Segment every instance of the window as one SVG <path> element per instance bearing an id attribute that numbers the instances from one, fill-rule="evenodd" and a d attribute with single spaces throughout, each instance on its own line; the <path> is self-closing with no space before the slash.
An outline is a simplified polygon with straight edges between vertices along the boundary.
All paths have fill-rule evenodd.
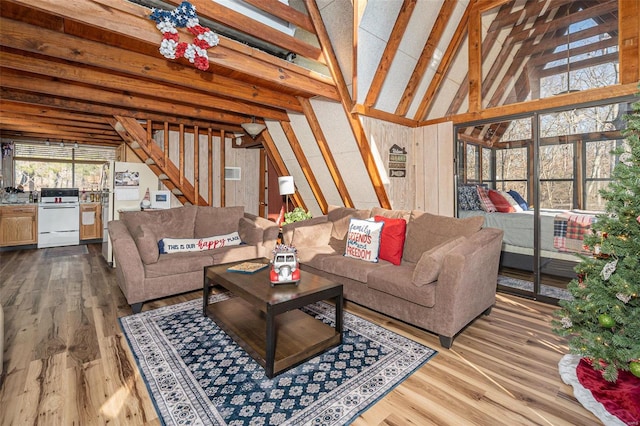
<path id="1" fill-rule="evenodd" d="M 42 188 L 54 188 L 71 187 L 84 188 L 90 190 L 97 190 L 100 183 L 102 164 L 110 160 L 115 160 L 115 149 L 82 145 L 78 148 L 71 146 L 48 146 L 39 144 L 21 143 L 15 142 L 14 161 L 15 185 L 22 185 L 27 191 L 38 191 Z"/>
<path id="2" fill-rule="evenodd" d="M 496 189 L 503 191 L 515 190 L 526 199 L 527 197 L 527 175 L 528 165 L 527 147 L 520 148 L 508 148 L 496 150 Z"/>

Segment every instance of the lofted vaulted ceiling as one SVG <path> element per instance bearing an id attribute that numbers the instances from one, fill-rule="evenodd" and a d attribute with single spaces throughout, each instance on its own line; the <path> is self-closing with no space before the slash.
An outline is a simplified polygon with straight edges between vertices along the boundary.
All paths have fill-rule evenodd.
<path id="1" fill-rule="evenodd" d="M 0 23 L 0 137 L 13 140 L 58 141 L 112 145 L 122 144 L 122 132 L 114 125 L 121 116 L 147 126 L 147 131 L 181 125 L 226 135 L 243 133 L 240 124 L 254 120 L 267 123 L 269 129 L 255 141 L 244 136 L 241 147 L 261 142 L 273 160 L 283 143 L 291 146 L 295 159 L 320 206 L 326 206 L 322 189 L 330 182 L 318 182 L 299 144 L 311 133 L 345 205 L 351 205 L 330 148 L 353 140 L 363 159 L 362 163 L 381 206 L 390 205 L 366 136 L 357 118 L 360 114 L 411 128 L 445 121 L 464 122 L 633 94 L 637 89 L 640 64 L 638 42 L 640 3 L 624 0 L 293 0 L 192 0 L 202 25 L 219 33 L 220 44 L 208 49 L 209 69 L 199 70 L 186 59 L 166 59 L 159 50 L 163 36 L 150 16 L 153 7 L 168 11 L 180 5 L 180 0 L 1 0 Z M 540 90 L 540 80 L 556 73 L 593 66 L 605 62 L 616 64 L 615 80 L 595 90 L 569 86 L 545 99 Z M 503 123 L 496 128 L 478 127 L 468 137 L 482 142 L 488 133 L 495 141 L 509 123 Z M 336 120 L 324 125 L 317 117 L 334 114 L 342 109 L 341 126 Z M 180 41 L 192 42 L 193 36 L 181 28 Z M 301 116 L 308 126 L 290 124 Z M 286 173 L 287 165 L 279 161 L 278 173 Z M 571 26 L 582 21 L 589 24 L 578 28 Z M 332 103 L 325 111 L 313 110 Z"/>

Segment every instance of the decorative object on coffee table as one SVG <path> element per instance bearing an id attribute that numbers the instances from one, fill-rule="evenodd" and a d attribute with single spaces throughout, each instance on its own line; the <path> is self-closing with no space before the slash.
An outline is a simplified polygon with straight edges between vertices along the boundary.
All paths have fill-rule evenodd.
<path id="1" fill-rule="evenodd" d="M 297 251 L 295 247 L 279 244 L 274 250 L 274 256 L 272 262 L 272 267 L 270 273 L 270 281 L 272 287 L 277 284 L 297 284 L 300 280 L 300 270 L 297 258 Z"/>

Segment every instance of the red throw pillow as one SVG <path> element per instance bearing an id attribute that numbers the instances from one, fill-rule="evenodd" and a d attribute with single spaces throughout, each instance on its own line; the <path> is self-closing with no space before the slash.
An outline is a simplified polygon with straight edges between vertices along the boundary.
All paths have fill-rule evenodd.
<path id="1" fill-rule="evenodd" d="M 517 211 L 515 209 L 504 196 L 497 191 L 490 189 L 488 194 L 491 201 L 495 206 L 498 212 L 503 212 L 508 213 Z"/>
<path id="2" fill-rule="evenodd" d="M 404 246 L 406 230 L 406 221 L 401 218 L 396 219 L 374 215 L 374 220 L 378 222 L 382 221 L 385 223 L 382 229 L 379 254 L 379 258 L 390 262 L 396 265 L 400 265 Z"/>

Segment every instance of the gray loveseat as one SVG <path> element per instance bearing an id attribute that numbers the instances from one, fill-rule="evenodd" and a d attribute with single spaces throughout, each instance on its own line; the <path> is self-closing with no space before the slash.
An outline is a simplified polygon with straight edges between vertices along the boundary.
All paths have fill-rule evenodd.
<path id="1" fill-rule="evenodd" d="M 429 214 L 421 211 L 389 210 L 379 208 L 360 210 L 331 206 L 327 215 L 283 226 L 283 241 L 297 248 L 301 268 L 343 284 L 346 299 L 427 330 L 439 335 L 441 346 L 450 348 L 456 335 L 480 314 L 489 314 L 495 302 L 497 278 L 503 231 L 492 228 L 482 228 L 483 217 L 460 219 Z M 406 220 L 406 231 L 402 257 L 398 265 L 385 260 L 371 262 L 344 256 L 348 229 L 351 218 L 368 219 L 377 216 Z"/>
<path id="2" fill-rule="evenodd" d="M 277 240 L 279 229 L 275 223 L 244 211 L 244 207 L 222 207 L 184 206 L 165 210 L 149 211 L 121 212 L 119 220 L 108 222 L 108 230 L 113 247 L 117 281 L 127 301 L 131 306 L 134 313 L 140 312 L 144 302 L 202 288 L 203 284 L 203 268 L 207 266 L 262 257 L 270 257 Z M 158 241 L 166 239 L 192 239 L 197 242 L 210 237 L 227 235 L 238 232 L 241 245 L 226 245 L 202 251 L 177 252 L 168 254 L 159 253 Z"/>

